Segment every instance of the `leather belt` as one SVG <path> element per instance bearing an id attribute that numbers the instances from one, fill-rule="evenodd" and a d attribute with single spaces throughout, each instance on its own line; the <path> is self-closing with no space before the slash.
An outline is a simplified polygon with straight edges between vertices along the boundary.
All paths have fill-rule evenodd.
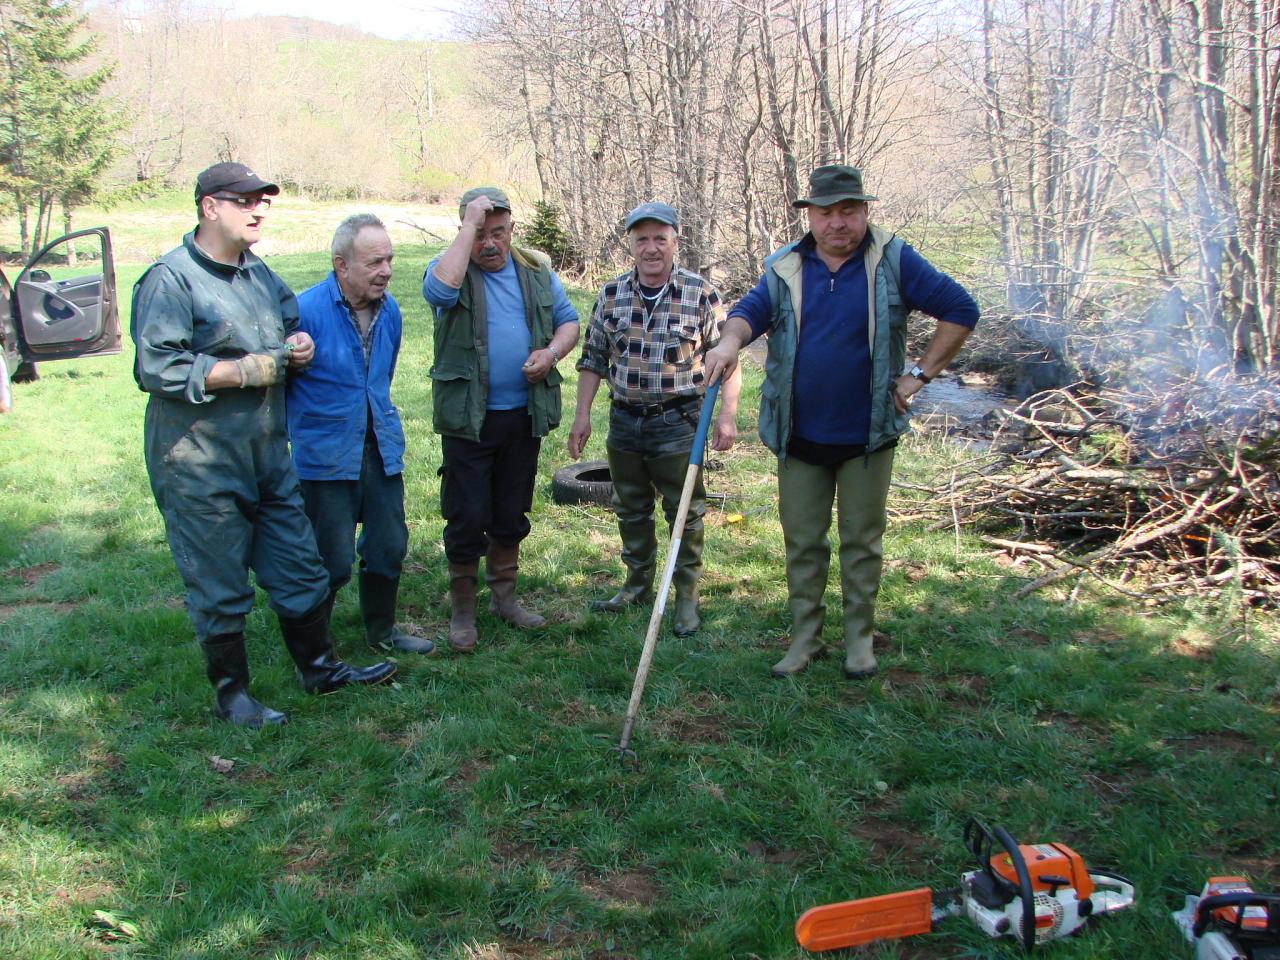
<path id="1" fill-rule="evenodd" d="M 668 410 L 679 409 L 699 402 L 699 398 L 695 396 L 678 396 L 657 403 L 647 404 L 633 404 L 616 399 L 612 399 L 612 407 L 637 417 L 649 417 L 658 415 Z"/>

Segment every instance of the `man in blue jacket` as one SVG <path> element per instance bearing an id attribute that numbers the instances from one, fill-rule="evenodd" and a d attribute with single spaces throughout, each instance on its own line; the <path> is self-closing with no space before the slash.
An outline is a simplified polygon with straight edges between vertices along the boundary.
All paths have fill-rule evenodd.
<path id="1" fill-rule="evenodd" d="M 708 384 L 734 371 L 740 348 L 768 331 L 768 350 L 760 410 L 759 436 L 778 458 L 779 509 L 784 535 L 792 632 L 788 653 L 770 671 L 780 678 L 798 673 L 825 650 L 821 640 L 830 549 L 827 536 L 837 495 L 846 677 L 867 678 L 878 670 L 872 650 L 874 604 L 881 576 L 883 536 L 894 449 L 908 426 L 911 397 L 948 365 L 975 325 L 980 311 L 970 295 L 955 281 L 937 270 L 893 233 L 869 222 L 869 200 L 860 171 L 845 165 L 827 165 L 812 171 L 809 197 L 795 200 L 793 206 L 806 209 L 809 233 L 768 257 L 763 278 L 731 309 L 719 344 L 704 359 Z M 917 309 L 939 320 L 923 356 L 906 370 L 906 316 Z"/>
<path id="2" fill-rule="evenodd" d="M 315 361 L 288 384 L 287 415 L 294 463 L 300 479 L 303 497 L 329 579 L 330 610 L 338 590 L 350 580 L 356 548 L 360 555 L 359 593 L 367 643 L 374 649 L 427 654 L 435 648 L 430 640 L 405 633 L 395 623 L 398 587 L 409 540 L 404 510 L 403 457 L 405 442 L 398 411 L 391 402 L 390 389 L 401 342 L 402 321 L 397 303 L 387 290 L 392 274 L 393 247 L 383 223 L 373 214 L 359 214 L 346 218 L 336 229 L 331 246 L 333 269 L 326 279 L 298 295 L 300 329 L 309 334 L 317 345 Z M 357 523 L 361 526 L 359 541 L 354 540 Z"/>

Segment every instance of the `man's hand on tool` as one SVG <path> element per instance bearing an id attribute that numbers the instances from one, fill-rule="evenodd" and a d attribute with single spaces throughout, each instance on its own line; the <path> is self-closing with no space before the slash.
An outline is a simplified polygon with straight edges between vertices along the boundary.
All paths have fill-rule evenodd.
<path id="1" fill-rule="evenodd" d="M 706 385 L 710 386 L 730 376 L 738 364 L 738 348 L 722 339 L 716 347 L 706 353 L 704 357 L 704 370 L 706 377 Z"/>

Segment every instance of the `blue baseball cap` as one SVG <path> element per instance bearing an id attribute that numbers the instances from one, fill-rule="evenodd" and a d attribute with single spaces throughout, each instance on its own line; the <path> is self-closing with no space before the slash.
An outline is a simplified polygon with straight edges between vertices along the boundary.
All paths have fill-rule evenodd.
<path id="1" fill-rule="evenodd" d="M 632 209 L 625 218 L 624 229 L 628 231 L 638 223 L 647 220 L 652 220 L 678 228 L 678 216 L 675 208 L 668 204 L 656 201 L 650 201 L 641 204 Z"/>

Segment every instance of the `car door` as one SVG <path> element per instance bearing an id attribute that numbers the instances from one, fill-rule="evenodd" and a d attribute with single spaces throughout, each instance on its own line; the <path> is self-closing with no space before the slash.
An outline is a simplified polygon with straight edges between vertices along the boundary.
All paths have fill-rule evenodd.
<path id="1" fill-rule="evenodd" d="M 120 353 L 121 339 L 110 236 L 107 228 L 99 227 L 79 231 L 60 237 L 48 244 L 30 261 L 14 281 L 10 304 L 23 359 L 28 362 Z"/>

